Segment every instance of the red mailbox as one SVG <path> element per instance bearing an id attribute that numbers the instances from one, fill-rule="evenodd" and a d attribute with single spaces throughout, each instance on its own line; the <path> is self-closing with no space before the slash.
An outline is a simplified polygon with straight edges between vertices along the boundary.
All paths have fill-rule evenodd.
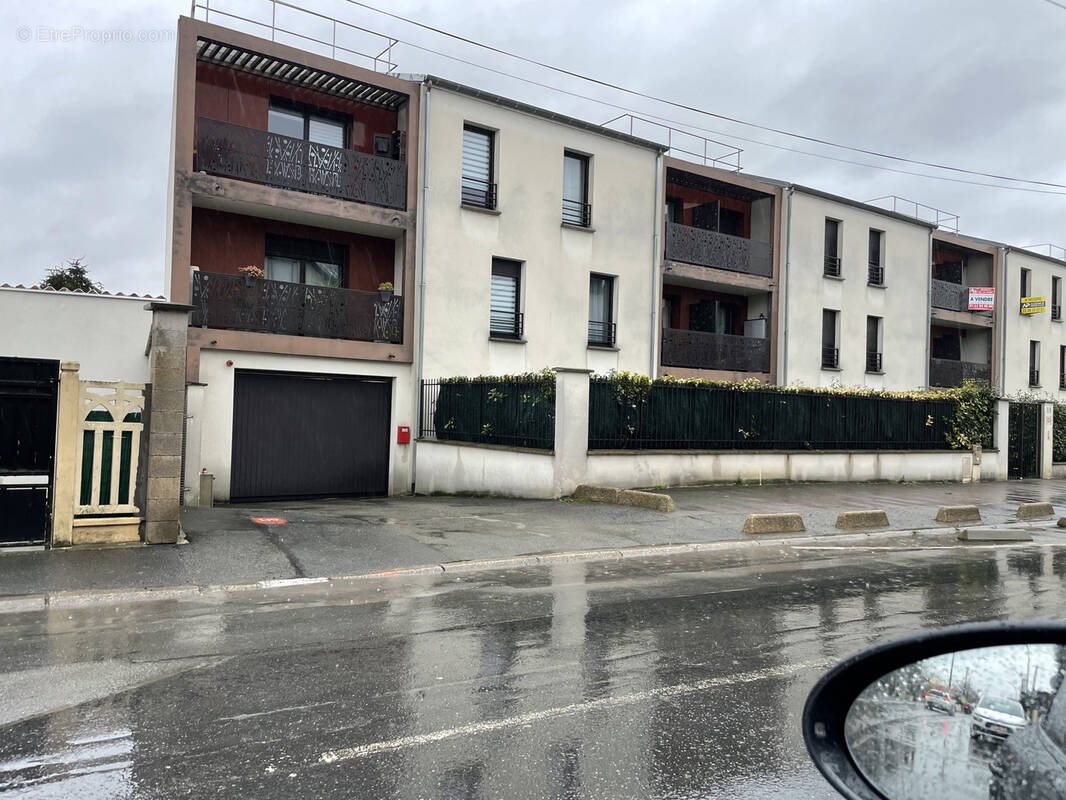
<path id="1" fill-rule="evenodd" d="M 410 426 L 398 426 L 397 431 L 397 444 L 406 444 L 410 443 Z"/>

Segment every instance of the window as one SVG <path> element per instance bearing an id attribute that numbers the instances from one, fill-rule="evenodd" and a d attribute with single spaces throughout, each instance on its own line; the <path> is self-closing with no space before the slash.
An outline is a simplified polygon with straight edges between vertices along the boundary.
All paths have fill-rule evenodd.
<path id="1" fill-rule="evenodd" d="M 880 286 L 884 285 L 884 268 L 883 253 L 884 233 L 870 228 L 869 236 L 868 284 L 876 286 Z"/>
<path id="2" fill-rule="evenodd" d="M 323 145 L 340 148 L 346 147 L 349 118 L 345 115 L 300 104 L 294 103 L 278 98 L 271 98 L 268 114 L 268 132 Z"/>
<path id="3" fill-rule="evenodd" d="M 684 203 L 681 198 L 668 196 L 665 203 L 666 218 L 667 222 L 679 224 L 683 224 L 683 219 Z"/>
<path id="4" fill-rule="evenodd" d="M 1022 268 L 1020 272 L 1020 286 L 1021 298 L 1030 297 L 1030 276 L 1031 278 L 1030 270 Z"/>
<path id="5" fill-rule="evenodd" d="M 834 369 L 839 367 L 839 354 L 837 330 L 839 312 L 835 310 L 823 309 L 822 342 L 821 361 L 822 367 Z"/>
<path id="6" fill-rule="evenodd" d="M 1029 350 L 1029 387 L 1037 387 L 1041 384 L 1039 382 L 1040 374 L 1039 368 L 1040 358 L 1040 341 L 1031 340 Z"/>
<path id="7" fill-rule="evenodd" d="M 521 263 L 516 261 L 494 258 L 492 262 L 490 310 L 490 337 L 520 340 L 523 335 L 523 316 L 520 311 Z"/>
<path id="8" fill-rule="evenodd" d="M 582 227 L 591 227 L 591 207 L 588 201 L 588 181 L 589 157 L 567 152 L 564 156 L 562 220 L 564 224 Z"/>
<path id="9" fill-rule="evenodd" d="M 1061 279 L 1058 277 L 1052 277 L 1052 284 L 1051 313 L 1051 320 L 1062 320 L 1061 309 Z"/>
<path id="10" fill-rule="evenodd" d="M 463 132 L 461 199 L 463 204 L 489 209 L 496 209 L 496 185 L 493 181 L 494 173 L 494 132 L 465 124 Z"/>
<path id="11" fill-rule="evenodd" d="M 841 277 L 841 266 L 839 254 L 839 245 L 840 225 L 839 221 L 827 218 L 825 222 L 824 276 Z"/>
<path id="12" fill-rule="evenodd" d="M 866 364 L 866 372 L 879 373 L 883 371 L 881 346 L 882 338 L 882 318 L 873 316 L 867 316 Z"/>
<path id="13" fill-rule="evenodd" d="M 347 247 L 337 244 L 272 235 L 266 237 L 266 251 L 265 270 L 267 279 L 279 281 L 335 288 L 344 287 L 347 258 Z"/>
<path id="14" fill-rule="evenodd" d="M 592 274 L 590 278 L 588 340 L 589 345 L 606 346 L 615 346 L 615 325 L 613 321 L 613 293 L 614 277 Z"/>

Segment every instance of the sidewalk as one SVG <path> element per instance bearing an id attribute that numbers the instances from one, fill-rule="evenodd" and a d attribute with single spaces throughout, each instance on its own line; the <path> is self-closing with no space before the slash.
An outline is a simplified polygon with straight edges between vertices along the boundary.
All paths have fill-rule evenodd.
<path id="1" fill-rule="evenodd" d="M 1012 522 L 1020 502 L 1051 501 L 1059 514 L 1066 514 L 1066 480 L 980 484 L 799 484 L 764 486 L 715 486 L 669 490 L 678 509 L 670 514 L 633 508 L 573 502 L 453 497 L 406 497 L 287 502 L 185 510 L 182 523 L 189 543 L 180 545 L 73 551 L 0 551 L 0 597 L 70 591 L 107 590 L 189 585 L 200 586 L 347 575 L 407 567 L 600 549 L 747 540 L 740 528 L 749 513 L 795 510 L 803 515 L 809 536 L 840 534 L 833 524 L 841 510 L 886 509 L 893 530 L 907 532 L 940 528 L 934 517 L 940 505 L 979 504 L 986 526 Z M 253 522 L 251 517 L 282 517 L 285 525 L 264 525 Z"/>

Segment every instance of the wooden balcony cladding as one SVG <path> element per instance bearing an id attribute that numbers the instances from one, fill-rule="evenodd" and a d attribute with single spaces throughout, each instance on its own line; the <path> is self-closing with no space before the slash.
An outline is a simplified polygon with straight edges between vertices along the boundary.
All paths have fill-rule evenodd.
<path id="1" fill-rule="evenodd" d="M 970 379 L 991 382 L 991 368 L 989 364 L 962 361 L 956 360 L 931 358 L 930 362 L 929 385 L 935 387 L 957 387 L 962 386 L 964 380 Z"/>
<path id="2" fill-rule="evenodd" d="M 406 162 L 329 146 L 202 117 L 197 119 L 195 170 L 261 183 L 271 186 L 402 210 L 406 209 Z"/>
<path id="3" fill-rule="evenodd" d="M 402 343 L 403 319 L 403 299 L 397 296 L 383 301 L 378 293 L 197 271 L 193 277 L 191 326 L 301 336 L 396 343 Z"/>
<path id="4" fill-rule="evenodd" d="M 770 372 L 770 339 L 665 328 L 662 332 L 661 362 L 663 366 L 765 373 Z"/>
<path id="5" fill-rule="evenodd" d="M 670 260 L 737 272 L 768 277 L 772 276 L 772 246 L 768 243 L 669 222 L 666 225 L 666 242 L 665 257 Z"/>

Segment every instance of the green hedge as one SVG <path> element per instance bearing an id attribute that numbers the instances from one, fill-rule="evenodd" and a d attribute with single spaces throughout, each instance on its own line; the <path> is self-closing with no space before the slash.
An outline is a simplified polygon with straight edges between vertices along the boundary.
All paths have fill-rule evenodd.
<path id="1" fill-rule="evenodd" d="M 541 372 L 510 376 L 441 379 L 433 416 L 436 439 L 442 441 L 458 441 L 550 450 L 554 448 L 555 410 L 555 375 L 549 369 Z"/>

